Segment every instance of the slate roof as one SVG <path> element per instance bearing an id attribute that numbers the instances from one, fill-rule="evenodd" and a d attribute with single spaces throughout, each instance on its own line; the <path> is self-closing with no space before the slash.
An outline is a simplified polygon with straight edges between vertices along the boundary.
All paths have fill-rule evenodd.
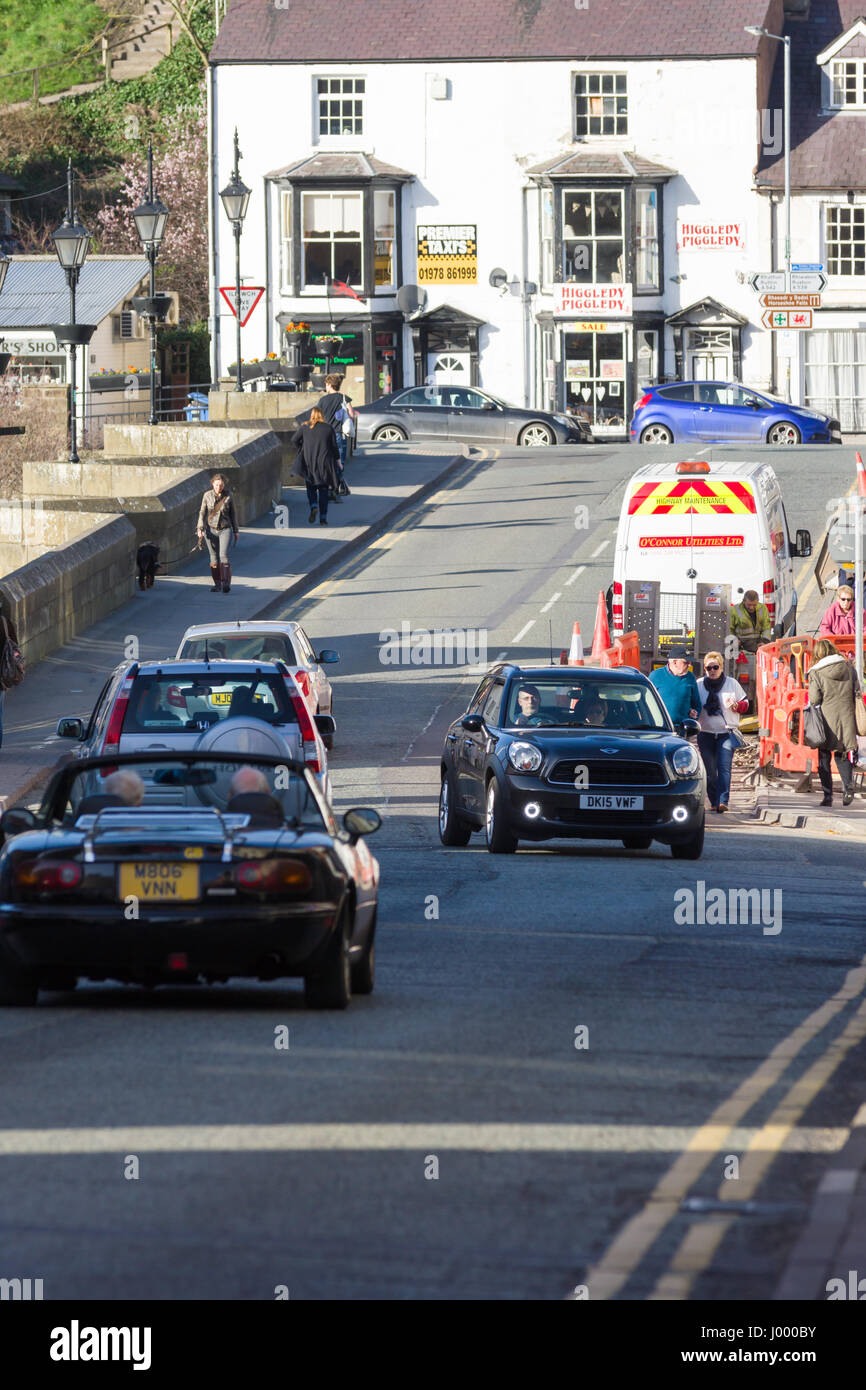
<path id="1" fill-rule="evenodd" d="M 265 176 L 269 178 L 316 179 L 331 180 L 337 178 L 373 178 L 379 176 L 408 181 L 415 177 L 412 173 L 386 163 L 374 157 L 359 153 L 334 152 L 317 154 L 305 157 L 280 169 L 271 171 Z"/>
<path id="2" fill-rule="evenodd" d="M 33 328 L 68 322 L 69 294 L 64 273 L 56 256 L 41 257 L 16 256 L 12 258 L 0 300 L 0 336 L 3 329 Z M 83 324 L 99 324 L 121 301 L 129 296 L 150 271 L 145 257 L 90 256 L 82 268 L 76 293 L 76 321 Z"/>
<path id="3" fill-rule="evenodd" d="M 821 114 L 821 79 L 815 57 L 851 27 L 866 11 L 864 0 L 812 0 L 809 21 L 788 23 L 782 32 L 791 34 L 791 185 L 792 189 L 865 189 L 866 185 L 866 112 Z M 757 183 L 759 187 L 780 189 L 784 187 L 783 149 L 778 154 L 761 156 L 758 165 Z M 783 107 L 783 45 L 777 44 L 778 51 L 769 98 L 770 109 L 781 112 Z M 845 50 L 836 57 L 863 56 L 862 43 L 855 38 L 851 50 Z M 780 129 L 781 113 L 776 121 Z"/>
<path id="4" fill-rule="evenodd" d="M 531 177 L 560 177 L 633 178 L 667 179 L 675 176 L 677 171 L 644 158 L 633 153 L 581 149 L 543 162 L 530 168 L 526 172 Z"/>
<path id="5" fill-rule="evenodd" d="M 667 0 L 658 6 L 645 0 L 589 0 L 585 9 L 577 9 L 573 0 L 475 0 L 467 5 L 451 0 L 320 0 L 307 6 L 297 0 L 279 8 L 272 0 L 232 0 L 210 54 L 212 63 L 330 62 L 555 58 L 566 59 L 754 56 L 759 40 L 743 32 L 746 24 L 774 25 L 766 21 L 781 12 L 778 0 Z"/>

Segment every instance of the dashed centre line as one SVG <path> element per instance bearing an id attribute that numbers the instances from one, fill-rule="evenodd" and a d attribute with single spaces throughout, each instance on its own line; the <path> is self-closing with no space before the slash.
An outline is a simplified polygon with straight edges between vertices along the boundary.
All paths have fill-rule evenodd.
<path id="1" fill-rule="evenodd" d="M 540 610 L 542 614 L 547 612 L 562 595 L 561 591 L 556 592 Z"/>
<path id="2" fill-rule="evenodd" d="M 600 543 L 598 547 L 592 552 L 591 558 L 596 558 L 605 550 L 610 543 L 610 537 Z"/>
<path id="3" fill-rule="evenodd" d="M 511 645 L 515 645 L 522 640 L 522 639 L 528 632 L 531 627 L 535 624 L 536 620 L 534 617 L 533 619 L 529 620 L 516 636 L 512 640 Z"/>
<path id="4" fill-rule="evenodd" d="M 565 586 L 568 587 L 572 585 L 586 569 L 586 565 L 581 565 L 575 569 L 569 579 L 565 581 Z"/>

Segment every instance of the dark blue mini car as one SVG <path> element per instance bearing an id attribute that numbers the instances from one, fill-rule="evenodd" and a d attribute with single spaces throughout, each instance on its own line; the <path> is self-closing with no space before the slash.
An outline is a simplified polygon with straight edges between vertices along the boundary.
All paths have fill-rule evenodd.
<path id="1" fill-rule="evenodd" d="M 764 393 L 730 382 L 697 381 L 651 386 L 637 402 L 629 431 L 631 441 L 645 444 L 698 443 L 765 443 L 786 445 L 842 442 L 840 422 L 824 414 L 784 402 Z"/>

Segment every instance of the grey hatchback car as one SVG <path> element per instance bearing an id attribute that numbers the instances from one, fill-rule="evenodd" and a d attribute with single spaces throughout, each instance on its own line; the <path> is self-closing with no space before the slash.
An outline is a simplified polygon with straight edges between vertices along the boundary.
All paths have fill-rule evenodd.
<path id="1" fill-rule="evenodd" d="M 477 446 L 517 445 L 531 447 L 586 443 L 593 443 L 589 425 L 577 416 L 515 407 L 477 388 L 451 385 L 433 386 L 414 387 L 384 396 L 374 402 L 357 408 L 357 442 L 455 441 Z"/>

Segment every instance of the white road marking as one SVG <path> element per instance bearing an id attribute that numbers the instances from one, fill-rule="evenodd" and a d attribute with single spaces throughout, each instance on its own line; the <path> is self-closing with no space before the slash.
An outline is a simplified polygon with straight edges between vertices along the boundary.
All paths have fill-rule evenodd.
<path id="1" fill-rule="evenodd" d="M 592 553 L 591 558 L 595 558 L 603 552 L 610 543 L 610 537 L 602 542 L 600 544 Z"/>
<path id="2" fill-rule="evenodd" d="M 540 611 L 542 614 L 547 612 L 562 595 L 561 591 L 557 591 L 551 598 L 542 608 Z"/>
<path id="3" fill-rule="evenodd" d="M 512 640 L 511 646 L 513 646 L 519 643 L 529 630 L 535 623 L 537 619 L 533 619 L 528 622 Z"/>
<path id="4" fill-rule="evenodd" d="M 582 565 L 575 569 L 575 570 L 570 577 L 565 583 L 566 587 L 570 587 L 586 569 L 586 565 Z"/>

